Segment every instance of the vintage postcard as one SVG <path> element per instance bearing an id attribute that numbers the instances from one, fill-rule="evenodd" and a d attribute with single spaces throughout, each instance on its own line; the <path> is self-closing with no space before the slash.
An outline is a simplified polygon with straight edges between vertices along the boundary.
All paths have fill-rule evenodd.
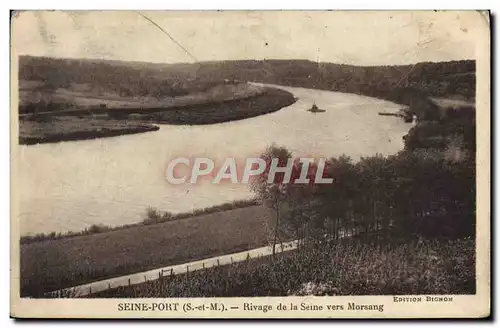
<path id="1" fill-rule="evenodd" d="M 11 18 L 11 154 L 12 158 L 11 221 L 11 315 L 16 318 L 484 318 L 490 316 L 490 17 L 488 11 L 15 11 Z"/>

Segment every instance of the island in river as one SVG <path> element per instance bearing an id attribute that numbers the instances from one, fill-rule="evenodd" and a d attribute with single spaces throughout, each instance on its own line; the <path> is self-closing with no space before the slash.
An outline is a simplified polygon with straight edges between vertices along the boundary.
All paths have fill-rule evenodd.
<path id="1" fill-rule="evenodd" d="M 20 120 L 19 141 L 20 144 L 28 145 L 66 141 L 93 139 L 103 137 L 110 137 L 122 135 L 154 131 L 159 129 L 158 125 L 147 124 L 136 122 L 129 122 L 121 120 L 102 120 L 90 118 L 66 117 L 51 117 L 48 121 Z"/>
<path id="2" fill-rule="evenodd" d="M 71 108 L 59 110 L 50 110 L 29 112 L 20 114 L 19 143 L 28 145 L 42 143 L 91 139 L 154 131 L 160 128 L 153 123 L 164 124 L 200 125 L 207 124 L 213 124 L 239 120 L 274 112 L 293 104 L 296 100 L 290 92 L 274 88 L 260 87 L 245 83 L 238 83 L 218 86 L 220 92 L 216 93 L 212 90 L 192 96 L 179 97 L 173 101 L 150 101 L 146 103 L 130 102 L 119 107 L 95 106 L 84 108 Z M 224 92 L 230 94 L 221 96 Z"/>

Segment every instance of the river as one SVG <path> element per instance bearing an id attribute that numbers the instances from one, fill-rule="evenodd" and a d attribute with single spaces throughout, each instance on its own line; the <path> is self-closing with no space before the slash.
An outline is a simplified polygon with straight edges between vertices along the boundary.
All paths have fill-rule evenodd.
<path id="1" fill-rule="evenodd" d="M 252 196 L 246 184 L 223 184 L 215 185 L 208 183 L 172 185 L 165 180 L 165 169 L 168 162 L 175 157 L 187 157 L 204 156 L 218 161 L 228 157 L 244 158 L 257 155 L 273 142 L 287 147 L 296 155 L 323 156 L 328 157 L 346 154 L 354 159 L 379 153 L 385 155 L 394 154 L 403 148 L 403 137 L 412 126 L 397 118 L 377 115 L 381 111 L 396 111 L 402 106 L 385 101 L 357 95 L 301 88 L 279 87 L 294 94 L 299 100 L 290 106 L 273 113 L 249 119 L 219 124 L 199 126 L 184 126 L 162 125 L 159 131 L 139 134 L 91 140 L 24 146 L 20 146 L 18 166 L 19 178 L 15 181 L 18 192 L 20 229 L 22 235 L 44 232 L 78 231 L 92 224 L 121 225 L 142 221 L 148 206 L 173 212 L 183 212 Z M 327 112 L 313 113 L 307 111 L 314 102 Z"/>

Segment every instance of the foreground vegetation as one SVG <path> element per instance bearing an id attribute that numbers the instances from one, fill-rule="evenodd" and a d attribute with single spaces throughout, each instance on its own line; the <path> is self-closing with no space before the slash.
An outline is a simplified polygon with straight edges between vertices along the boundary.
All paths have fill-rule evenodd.
<path id="1" fill-rule="evenodd" d="M 151 210 L 147 219 L 152 223 L 163 220 L 168 222 L 141 226 L 93 235 L 21 245 L 22 295 L 40 296 L 45 292 L 96 280 L 249 249 L 269 243 L 273 244 L 296 239 L 300 240 L 296 261 L 288 262 L 277 255 L 266 261 L 267 274 L 259 275 L 239 265 L 228 277 L 212 271 L 196 273 L 204 278 L 198 284 L 206 284 L 205 290 L 225 290 L 226 286 L 235 286 L 233 278 L 247 279 L 260 296 L 279 292 L 268 281 L 281 281 L 293 293 L 320 284 L 322 289 L 339 283 L 343 293 L 459 293 L 473 293 L 475 237 L 476 225 L 475 153 L 468 142 L 458 142 L 456 138 L 465 136 L 445 129 L 439 131 L 445 142 L 439 147 L 424 147 L 418 143 L 407 145 L 399 154 L 386 157 L 378 156 L 368 157 L 354 163 L 347 157 L 333 158 L 326 162 L 325 177 L 333 178 L 333 184 L 282 184 L 282 175 L 278 174 L 272 182 L 268 183 L 267 171 L 252 182 L 252 188 L 266 209 L 260 206 L 204 215 L 183 220 L 169 221 L 170 215 Z M 348 280 L 325 274 L 338 267 L 340 259 L 347 259 L 359 252 L 358 266 L 367 282 L 356 290 L 347 288 Z M 279 157 L 281 166 L 292 154 L 283 147 L 271 146 L 262 156 L 267 162 L 272 157 Z M 308 272 L 309 268 L 313 271 L 302 280 L 287 280 L 283 277 L 290 272 Z M 147 287 L 147 292 L 154 296 L 164 292 L 164 288 L 159 281 L 154 288 Z M 350 247 L 338 248 L 344 236 L 353 236 Z M 291 180 L 299 178 L 301 165 L 296 159 Z M 391 268 L 379 277 L 372 275 L 381 270 L 382 262 Z M 403 270 L 390 262 L 394 257 L 408 267 Z M 316 167 L 312 165 L 308 173 L 314 177 Z M 124 287 L 119 293 L 130 295 L 131 291 Z M 316 266 L 306 259 L 321 259 Z M 329 259 L 337 257 L 333 266 L 329 267 Z M 321 266 L 328 266 L 329 271 L 320 271 Z M 380 260 L 375 268 L 373 262 L 378 256 Z M 348 278 L 356 279 L 354 272 Z M 424 122 L 414 128 L 419 130 Z M 424 264 L 429 259 L 431 267 Z M 374 259 L 367 254 L 376 254 Z"/>
<path id="2" fill-rule="evenodd" d="M 289 254 L 281 254 L 273 258 L 264 258 L 237 263 L 226 267 L 213 267 L 183 275 L 171 276 L 129 287 L 121 287 L 90 295 L 96 298 L 127 298 L 210 297 L 235 297 L 304 295 L 329 296 L 342 295 L 407 295 L 430 294 L 475 294 L 475 243 L 470 238 L 452 241 L 417 241 L 401 244 L 380 246 L 347 241 L 326 245 L 311 245 Z"/>
<path id="3" fill-rule="evenodd" d="M 294 159 L 291 184 L 283 184 L 283 175 L 278 175 L 268 184 L 268 170 L 252 181 L 252 188 L 272 214 L 267 217 L 267 239 L 271 245 L 290 240 L 298 240 L 298 250 L 224 267 L 210 268 L 184 275 L 163 278 L 155 281 L 107 290 L 91 297 L 204 297 L 314 295 L 383 295 L 406 294 L 475 294 L 475 272 L 476 198 L 474 137 L 454 128 L 455 119 L 449 119 L 439 123 L 445 128 L 433 133 L 442 138 L 440 146 L 408 141 L 414 137 L 407 137 L 405 149 L 396 155 L 386 157 L 378 156 L 363 158 L 354 164 L 348 157 L 332 158 L 327 162 L 324 176 L 333 178 L 334 184 L 293 184 L 300 175 L 302 164 Z M 267 163 L 273 158 L 279 158 L 281 167 L 293 156 L 285 147 L 271 146 L 261 156 Z M 314 177 L 317 169 L 313 164 L 308 171 L 308 177 Z M 414 128 L 416 132 L 426 126 L 423 121 Z M 474 121 L 467 123 L 463 120 L 474 129 Z"/>
<path id="4" fill-rule="evenodd" d="M 220 212 L 200 215 L 179 220 L 170 221 L 157 224 L 139 225 L 128 228 L 88 235 L 29 243 L 21 245 L 20 258 L 21 296 L 40 296 L 46 292 L 103 279 L 201 259 L 245 250 L 263 246 L 267 243 L 267 235 L 266 224 L 269 211 L 261 206 L 251 206 Z"/>

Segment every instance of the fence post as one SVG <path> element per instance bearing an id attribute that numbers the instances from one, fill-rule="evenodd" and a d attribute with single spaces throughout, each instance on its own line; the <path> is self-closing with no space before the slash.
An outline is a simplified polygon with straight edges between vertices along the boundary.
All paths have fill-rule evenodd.
<path id="1" fill-rule="evenodd" d="M 145 274 L 144 277 L 145 282 L 147 282 L 147 278 Z"/>
<path id="2" fill-rule="evenodd" d="M 129 277 L 128 282 L 129 287 L 131 285 L 131 281 Z"/>
<path id="3" fill-rule="evenodd" d="M 205 269 L 205 263 L 203 261 L 202 264 L 203 269 Z"/>
<path id="4" fill-rule="evenodd" d="M 221 260 L 217 259 L 217 266 L 220 266 L 220 261 Z"/>
<path id="5" fill-rule="evenodd" d="M 89 294 L 90 296 L 92 294 L 92 290 L 90 285 L 89 287 Z"/>
<path id="6" fill-rule="evenodd" d="M 111 289 L 110 283 L 108 283 L 108 289 Z"/>
<path id="7" fill-rule="evenodd" d="M 231 255 L 230 260 L 232 265 L 233 263 L 233 259 Z"/>

